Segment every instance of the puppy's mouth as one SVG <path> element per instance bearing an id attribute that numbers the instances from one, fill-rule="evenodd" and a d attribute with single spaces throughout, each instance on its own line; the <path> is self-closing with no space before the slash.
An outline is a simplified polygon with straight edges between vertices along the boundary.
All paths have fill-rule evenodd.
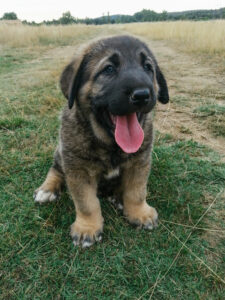
<path id="1" fill-rule="evenodd" d="M 124 152 L 129 153 L 134 153 L 138 151 L 142 144 L 144 139 L 144 132 L 140 124 L 141 120 L 142 120 L 143 114 L 139 112 L 138 113 L 136 112 L 125 115 L 120 116 L 118 115 L 113 115 L 109 112 L 105 112 L 105 115 L 107 119 L 107 123 L 111 130 L 110 130 L 114 137 L 116 142 L 118 145 Z"/>

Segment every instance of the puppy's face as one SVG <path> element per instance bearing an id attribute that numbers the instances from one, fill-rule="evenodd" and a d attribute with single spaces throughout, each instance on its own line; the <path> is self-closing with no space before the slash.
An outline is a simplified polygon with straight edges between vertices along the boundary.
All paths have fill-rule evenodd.
<path id="1" fill-rule="evenodd" d="M 122 150 L 128 153 L 135 153 L 140 147 L 144 138 L 144 133 L 141 126 L 143 123 L 144 116 L 152 110 L 156 103 L 157 97 L 162 103 L 167 103 L 169 99 L 166 82 L 161 72 L 153 55 L 145 44 L 138 39 L 128 36 L 119 36 L 101 40 L 89 46 L 82 58 L 78 68 L 70 82 L 68 94 L 69 106 L 71 109 L 75 100 L 78 106 L 82 107 L 92 112 L 95 116 L 97 122 L 102 126 L 109 136 L 115 140 Z"/>

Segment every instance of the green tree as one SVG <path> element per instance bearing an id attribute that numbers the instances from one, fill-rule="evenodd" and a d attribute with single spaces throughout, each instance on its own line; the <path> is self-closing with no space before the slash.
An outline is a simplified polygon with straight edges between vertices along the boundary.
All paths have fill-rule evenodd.
<path id="1" fill-rule="evenodd" d="M 4 13 L 3 17 L 1 18 L 4 20 L 17 20 L 18 19 L 16 13 L 12 12 L 7 12 L 9 13 Z"/>
<path id="2" fill-rule="evenodd" d="M 59 19 L 60 23 L 63 24 L 67 24 L 74 23 L 75 21 L 74 17 L 71 15 L 70 11 L 66 11 L 68 12 L 63 13 L 62 17 Z"/>
<path id="3" fill-rule="evenodd" d="M 220 11 L 220 18 L 224 18 L 225 20 L 225 8 L 221 8 Z"/>
<path id="4" fill-rule="evenodd" d="M 164 10 L 161 14 L 161 20 L 163 20 L 164 21 L 168 19 L 168 15 L 167 11 Z"/>

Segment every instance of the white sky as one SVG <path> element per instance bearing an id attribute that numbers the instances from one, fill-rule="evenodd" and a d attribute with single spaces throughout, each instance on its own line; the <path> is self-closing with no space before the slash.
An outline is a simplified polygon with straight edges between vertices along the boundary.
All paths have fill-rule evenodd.
<path id="1" fill-rule="evenodd" d="M 0 0 L 0 18 L 6 12 L 10 12 L 12 11 L 16 13 L 19 19 L 23 20 L 40 22 L 44 20 L 48 20 L 57 19 L 61 16 L 63 12 L 70 11 L 73 16 L 80 18 L 90 17 L 90 18 L 102 16 L 104 14 L 110 13 L 110 15 L 115 14 L 129 14 L 131 15 L 143 9 L 150 9 L 160 13 L 165 10 L 170 12 L 197 9 L 213 9 L 225 7 L 225 0 L 157 0 L 153 1 L 147 0 L 109 0 L 111 1 L 103 0 L 82 0 L 78 1 L 74 0 Z"/>

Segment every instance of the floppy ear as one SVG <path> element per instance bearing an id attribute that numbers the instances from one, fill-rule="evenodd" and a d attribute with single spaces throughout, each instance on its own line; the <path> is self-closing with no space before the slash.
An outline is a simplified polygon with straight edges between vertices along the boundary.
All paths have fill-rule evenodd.
<path id="1" fill-rule="evenodd" d="M 69 99 L 69 89 L 70 83 L 74 75 L 75 69 L 74 71 L 74 67 L 75 61 L 72 61 L 71 63 L 66 66 L 61 75 L 60 80 L 60 86 L 63 93 L 66 99 Z"/>
<path id="2" fill-rule="evenodd" d="M 60 83 L 61 89 L 64 95 L 68 100 L 68 103 L 70 110 L 73 106 L 74 102 L 78 95 L 78 92 L 83 82 L 83 72 L 85 67 L 87 63 L 85 58 L 85 56 L 79 64 L 75 58 L 70 64 L 66 66 L 61 75 L 60 79 Z"/>
<path id="3" fill-rule="evenodd" d="M 169 95 L 168 90 L 167 83 L 163 74 L 160 69 L 158 65 L 156 67 L 156 78 L 159 86 L 158 99 L 161 103 L 165 104 L 169 102 Z"/>

